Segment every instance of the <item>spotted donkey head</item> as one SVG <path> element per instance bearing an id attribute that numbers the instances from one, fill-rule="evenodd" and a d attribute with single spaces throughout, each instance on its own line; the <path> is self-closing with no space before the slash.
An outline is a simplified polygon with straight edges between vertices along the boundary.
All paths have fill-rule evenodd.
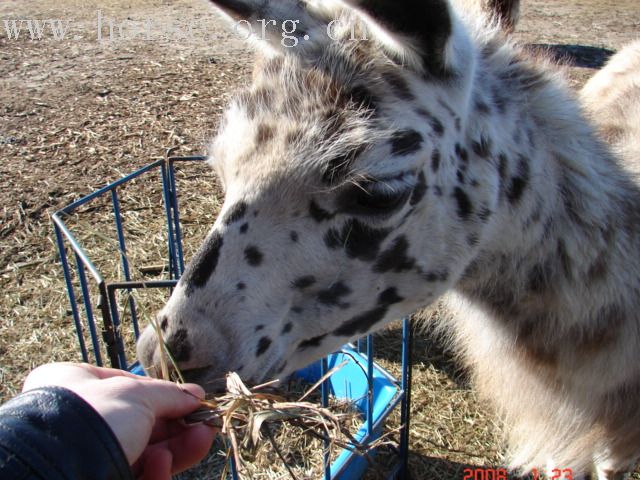
<path id="1" fill-rule="evenodd" d="M 348 342 L 434 301 L 457 280 L 472 258 L 498 194 L 488 161 L 474 169 L 475 178 L 469 178 L 468 165 L 489 147 L 482 140 L 464 147 L 471 129 L 467 115 L 475 57 L 468 37 L 447 0 L 350 0 L 345 2 L 282 0 L 217 0 L 213 3 L 235 21 L 246 20 L 263 39 L 256 40 L 263 57 L 257 64 L 252 85 L 232 100 L 213 143 L 210 163 L 224 186 L 225 202 L 221 213 L 159 317 L 164 337 L 187 378 L 206 385 L 233 369 L 254 382 L 286 375 Z M 148 328 L 139 342 L 138 355 L 146 367 L 157 365 L 159 358 L 156 335 Z M 282 22 L 296 20 L 297 47 L 283 36 Z M 292 23 L 283 24 L 291 32 Z"/>

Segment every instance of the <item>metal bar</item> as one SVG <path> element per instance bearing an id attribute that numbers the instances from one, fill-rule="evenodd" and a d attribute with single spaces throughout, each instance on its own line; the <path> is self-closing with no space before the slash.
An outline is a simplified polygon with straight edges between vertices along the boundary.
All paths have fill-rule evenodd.
<path id="1" fill-rule="evenodd" d="M 367 344 L 367 376 L 368 390 L 367 409 L 367 413 L 368 435 L 372 435 L 373 431 L 373 409 L 374 397 L 373 374 L 373 335 L 368 335 L 366 340 Z"/>
<path id="2" fill-rule="evenodd" d="M 163 194 L 167 226 L 168 236 L 167 242 L 168 246 L 170 279 L 175 279 L 179 278 L 179 270 L 175 248 L 175 241 L 171 207 L 171 194 L 168 175 L 167 163 L 163 162 L 161 169 L 161 174 L 163 189 Z"/>
<path id="3" fill-rule="evenodd" d="M 137 289 L 160 288 L 172 288 L 176 286 L 178 282 L 177 280 L 151 280 L 149 281 L 138 281 L 118 282 L 114 282 L 109 284 L 109 288 L 114 290 Z"/>
<path id="4" fill-rule="evenodd" d="M 60 217 L 58 212 L 52 215 L 52 220 L 66 238 L 76 255 L 80 256 L 84 265 L 89 271 L 99 285 L 105 281 L 93 263 L 88 257 L 86 253 L 64 222 Z"/>
<path id="5" fill-rule="evenodd" d="M 79 207 L 112 190 L 142 175 L 147 172 L 164 164 L 164 160 L 158 160 L 102 188 L 88 195 L 57 211 L 54 215 L 65 214 L 69 214 Z"/>
<path id="6" fill-rule="evenodd" d="M 80 319 L 78 308 L 70 272 L 66 250 L 63 239 L 62 234 L 58 225 L 54 223 L 54 227 L 59 254 L 62 265 L 63 273 L 72 314 L 80 347 L 83 362 L 88 363 L 88 355 L 84 339 L 82 325 Z"/>
<path id="7" fill-rule="evenodd" d="M 105 283 L 104 282 L 99 285 L 100 291 L 100 300 L 99 305 L 102 313 L 103 323 L 103 329 L 102 333 L 106 348 L 111 364 L 112 368 L 118 368 L 123 369 L 123 365 L 121 365 L 118 353 L 118 338 L 119 334 L 114 327 L 111 315 L 109 294 Z"/>
<path id="8" fill-rule="evenodd" d="M 111 190 L 112 198 L 112 203 L 116 228 L 120 251 L 121 262 L 124 275 L 126 281 L 131 281 L 131 277 L 124 233 L 119 199 L 117 189 Z M 131 290 L 129 290 L 129 305 L 134 332 L 136 339 L 139 337 L 139 332 L 137 314 L 135 302 Z"/>
<path id="9" fill-rule="evenodd" d="M 411 385 L 412 373 L 412 357 L 413 331 L 410 318 L 404 318 L 403 323 L 402 365 L 402 384 L 403 396 L 401 408 L 401 424 L 402 428 L 400 442 L 400 457 L 402 465 L 399 478 L 404 479 L 408 479 L 409 475 L 408 456 L 409 458 L 410 428 Z"/>
<path id="10" fill-rule="evenodd" d="M 117 351 L 118 361 L 120 368 L 125 370 L 128 368 L 128 364 L 124 350 L 121 334 L 121 325 L 117 301 L 115 294 L 116 289 L 111 285 L 107 285 L 107 292 L 111 315 L 112 327 L 114 334 L 114 345 Z"/>
<path id="11" fill-rule="evenodd" d="M 81 257 L 76 253 L 75 255 L 78 275 L 82 292 L 82 293 L 86 315 L 96 362 L 98 366 L 102 366 L 102 358 L 100 350 L 100 345 L 95 326 L 95 322 L 92 309 L 90 293 L 88 287 L 83 263 Z"/>
<path id="12" fill-rule="evenodd" d="M 172 162 L 178 162 L 197 161 L 206 161 L 207 157 L 205 156 L 172 156 L 167 159 Z"/>
<path id="13" fill-rule="evenodd" d="M 328 439 L 324 439 L 324 446 L 323 460 L 324 470 L 324 480 L 331 480 L 331 461 L 329 453 L 329 449 L 330 443 Z M 321 385 L 321 395 L 322 405 L 325 409 L 328 407 L 329 395 L 329 379 L 326 379 Z M 320 378 L 324 377 L 328 371 L 328 361 L 326 356 L 321 361 L 321 367 Z"/>
<path id="14" fill-rule="evenodd" d="M 169 158 L 169 177 L 171 193 L 171 205 L 173 217 L 175 237 L 175 244 L 177 256 L 178 277 L 180 277 L 184 271 L 184 257 L 182 241 L 182 235 L 180 223 L 178 200 L 177 188 L 175 174 L 175 169 L 173 160 Z"/>

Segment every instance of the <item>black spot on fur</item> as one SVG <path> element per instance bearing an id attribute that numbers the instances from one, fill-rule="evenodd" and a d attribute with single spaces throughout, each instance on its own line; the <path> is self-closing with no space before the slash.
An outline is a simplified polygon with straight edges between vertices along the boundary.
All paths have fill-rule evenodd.
<path id="1" fill-rule="evenodd" d="M 518 165 L 517 174 L 512 177 L 506 193 L 507 199 L 512 205 L 516 205 L 521 198 L 528 184 L 530 175 L 529 162 L 527 158 L 521 156 Z"/>
<path id="2" fill-rule="evenodd" d="M 413 101 L 415 98 L 410 87 L 408 83 L 400 74 L 393 70 L 388 70 L 382 74 L 382 77 L 391 88 L 396 96 L 403 100 L 409 101 Z"/>
<path id="3" fill-rule="evenodd" d="M 216 268 L 223 243 L 223 237 L 217 232 L 213 232 L 205 241 L 186 268 L 180 282 L 185 286 L 185 293 L 187 297 L 191 295 L 194 289 L 204 287 Z"/>
<path id="4" fill-rule="evenodd" d="M 621 329 L 624 324 L 627 317 L 627 312 L 623 306 L 616 304 L 608 304 L 594 312 L 591 318 L 584 324 L 590 326 L 590 328 L 585 328 L 581 325 L 575 329 L 579 330 L 571 338 L 579 339 L 577 347 L 585 353 L 594 353 L 605 349 L 609 349 L 622 332 Z"/>
<path id="5" fill-rule="evenodd" d="M 334 215 L 321 207 L 314 201 L 316 200 L 311 200 L 309 210 L 310 215 L 315 221 L 319 223 L 332 219 Z"/>
<path id="6" fill-rule="evenodd" d="M 457 116 L 456 112 L 453 109 L 447 102 L 440 98 L 438 100 L 439 105 L 445 109 L 451 117 L 452 118 L 456 118 Z"/>
<path id="7" fill-rule="evenodd" d="M 256 332 L 260 331 L 264 329 L 264 325 L 257 325 L 255 328 L 255 332 Z"/>
<path id="8" fill-rule="evenodd" d="M 341 282 L 336 282 L 328 288 L 317 293 L 317 297 L 318 301 L 324 305 L 339 306 L 343 306 L 340 301 L 342 297 L 349 295 L 352 292 L 350 288 L 345 285 Z"/>
<path id="9" fill-rule="evenodd" d="M 473 206 L 470 199 L 464 191 L 464 190 L 459 187 L 455 187 L 453 195 L 457 203 L 457 212 L 459 217 L 464 220 L 468 219 L 473 211 Z"/>
<path id="10" fill-rule="evenodd" d="M 305 132 L 300 129 L 296 129 L 286 133 L 285 140 L 288 146 L 296 146 L 300 144 L 305 136 Z"/>
<path id="11" fill-rule="evenodd" d="M 257 145 L 260 145 L 269 141 L 275 137 L 276 131 L 275 127 L 266 123 L 262 123 L 258 126 L 256 140 Z"/>
<path id="12" fill-rule="evenodd" d="M 165 316 L 163 316 L 161 321 L 160 326 L 162 332 L 165 332 L 168 326 L 168 318 Z"/>
<path id="13" fill-rule="evenodd" d="M 472 143 L 472 147 L 475 154 L 485 159 L 489 158 L 491 154 L 491 150 L 492 142 L 489 138 L 482 136 L 479 141 L 475 141 Z"/>
<path id="14" fill-rule="evenodd" d="M 238 282 L 240 283 L 237 283 L 236 288 L 239 290 L 244 290 L 246 288 L 246 284 L 242 282 Z"/>
<path id="15" fill-rule="evenodd" d="M 529 273 L 528 278 L 528 289 L 535 294 L 543 293 L 551 288 L 553 275 L 553 269 L 550 263 L 546 262 L 534 266 Z"/>
<path id="16" fill-rule="evenodd" d="M 464 174 L 461 169 L 458 169 L 456 173 L 457 178 L 458 182 L 459 183 L 463 185 L 465 184 L 465 178 Z"/>
<path id="17" fill-rule="evenodd" d="M 284 325 L 284 326 L 281 333 L 284 334 L 290 333 L 294 325 L 290 322 L 289 322 Z"/>
<path id="18" fill-rule="evenodd" d="M 412 154 L 420 151 L 424 139 L 420 133 L 411 129 L 406 129 L 396 132 L 393 136 L 391 142 L 392 155 L 396 155 L 403 156 Z"/>
<path id="19" fill-rule="evenodd" d="M 601 253 L 589 267 L 587 273 L 587 277 L 589 281 L 593 282 L 601 280 L 606 277 L 609 271 L 610 255 L 608 251 L 606 251 Z"/>
<path id="20" fill-rule="evenodd" d="M 309 276 L 304 276 L 297 279 L 292 283 L 293 288 L 301 290 L 306 288 L 312 285 L 316 282 L 316 278 L 311 275 L 307 275 Z"/>
<path id="21" fill-rule="evenodd" d="M 444 126 L 441 121 L 430 112 L 423 108 L 419 108 L 415 110 L 419 115 L 425 118 L 429 123 L 432 129 L 437 136 L 442 137 L 445 132 Z"/>
<path id="22" fill-rule="evenodd" d="M 410 205 L 414 206 L 421 202 L 428 190 L 428 186 L 426 182 L 426 178 L 424 172 L 421 171 L 418 176 L 418 180 L 413 190 L 410 200 Z"/>
<path id="23" fill-rule="evenodd" d="M 458 143 L 456 143 L 455 147 L 455 151 L 456 155 L 459 159 L 465 163 L 469 161 L 468 151 L 464 148 Z"/>
<path id="24" fill-rule="evenodd" d="M 369 110 L 376 110 L 377 99 L 375 95 L 364 85 L 356 85 L 347 93 L 352 102 L 359 106 L 363 107 Z"/>
<path id="25" fill-rule="evenodd" d="M 245 216 L 247 209 L 247 204 L 244 202 L 239 202 L 232 206 L 228 211 L 223 220 L 223 224 L 227 226 L 240 220 Z"/>
<path id="26" fill-rule="evenodd" d="M 332 335 L 350 337 L 358 333 L 364 333 L 371 329 L 374 325 L 383 319 L 391 305 L 404 301 L 403 297 L 399 296 L 395 287 L 390 287 L 381 293 L 378 298 L 378 304 L 372 309 L 352 318 L 339 327 Z"/>
<path id="27" fill-rule="evenodd" d="M 398 295 L 396 287 L 390 287 L 385 290 L 379 294 L 378 300 L 378 304 L 381 305 L 391 306 L 391 305 L 402 302 L 405 299 L 399 295 Z"/>
<path id="28" fill-rule="evenodd" d="M 300 350 L 304 350 L 304 349 L 317 347 L 321 344 L 323 339 L 328 335 L 324 334 L 323 334 L 304 341 L 300 342 L 297 349 Z"/>
<path id="29" fill-rule="evenodd" d="M 482 209 L 478 215 L 478 218 L 483 222 L 487 222 L 493 214 L 493 212 L 487 207 L 486 207 Z"/>
<path id="30" fill-rule="evenodd" d="M 347 255 L 351 258 L 355 258 L 367 261 L 373 261 L 379 252 L 381 242 L 389 235 L 391 229 L 377 229 L 368 226 L 356 219 L 349 219 L 343 226 L 341 231 L 334 229 L 330 229 L 325 236 L 325 242 L 330 249 L 344 248 Z"/>
<path id="31" fill-rule="evenodd" d="M 297 243 L 299 240 L 299 235 L 297 232 L 293 231 L 291 231 L 290 234 L 290 240 L 291 238 L 292 242 Z"/>
<path id="32" fill-rule="evenodd" d="M 325 244 L 331 249 L 335 249 L 339 248 L 342 244 L 341 235 L 337 229 L 333 228 L 328 230 L 324 237 Z"/>
<path id="33" fill-rule="evenodd" d="M 430 271 L 422 274 L 422 276 L 427 282 L 432 283 L 441 282 L 445 282 L 448 280 L 449 274 L 447 270 L 441 270 L 439 271 Z"/>
<path id="34" fill-rule="evenodd" d="M 191 357 L 191 352 L 192 348 L 188 340 L 188 333 L 186 329 L 178 329 L 167 341 L 167 347 L 174 360 L 178 362 L 187 362 Z"/>
<path id="35" fill-rule="evenodd" d="M 239 230 L 241 234 L 245 234 L 248 230 L 249 226 L 249 224 L 245 222 L 240 228 Z"/>
<path id="36" fill-rule="evenodd" d="M 508 161 L 508 160 L 507 156 L 503 153 L 501 153 L 498 157 L 499 161 L 498 166 L 498 171 L 499 177 L 502 184 L 506 180 Z"/>
<path id="37" fill-rule="evenodd" d="M 303 308 L 296 306 L 295 306 L 291 308 L 292 312 L 299 314 L 303 313 Z"/>
<path id="38" fill-rule="evenodd" d="M 432 153 L 431 160 L 431 168 L 434 173 L 437 173 L 439 169 L 441 160 L 441 155 L 439 151 L 440 150 L 435 149 Z"/>
<path id="39" fill-rule="evenodd" d="M 268 88 L 264 86 L 257 87 L 251 94 L 250 100 L 250 104 L 253 110 L 253 115 L 254 117 L 258 107 L 259 108 L 264 108 L 268 109 L 272 107 L 273 102 L 277 97 L 274 91 Z"/>
<path id="40" fill-rule="evenodd" d="M 557 246 L 557 255 L 561 265 L 564 274 L 567 279 L 572 279 L 572 263 L 571 259 L 568 254 L 564 241 L 559 238 Z"/>
<path id="41" fill-rule="evenodd" d="M 410 257 L 407 255 L 409 244 L 405 236 L 401 236 L 396 238 L 390 248 L 382 252 L 377 259 L 373 269 L 374 272 L 379 273 L 384 273 L 389 271 L 400 272 L 411 270 L 415 265 L 415 259 Z"/>
<path id="42" fill-rule="evenodd" d="M 475 103 L 475 108 L 478 113 L 483 114 L 489 114 L 491 112 L 489 107 L 485 102 L 478 100 Z"/>
<path id="43" fill-rule="evenodd" d="M 259 340 L 256 352 L 256 357 L 258 357 L 265 353 L 267 349 L 268 349 L 272 342 L 272 340 L 268 337 L 264 336 Z"/>
<path id="44" fill-rule="evenodd" d="M 249 246 L 244 250 L 245 259 L 249 265 L 254 267 L 258 266 L 262 263 L 263 259 L 263 255 L 257 247 L 253 246 Z"/>

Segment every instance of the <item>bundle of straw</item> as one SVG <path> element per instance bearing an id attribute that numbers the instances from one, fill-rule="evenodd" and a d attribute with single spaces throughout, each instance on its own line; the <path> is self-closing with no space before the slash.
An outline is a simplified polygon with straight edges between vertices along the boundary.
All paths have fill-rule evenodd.
<path id="1" fill-rule="evenodd" d="M 284 456 L 272 433 L 274 427 L 295 426 L 305 435 L 323 442 L 329 458 L 333 451 L 346 449 L 365 456 L 369 451 L 390 443 L 389 438 L 395 431 L 388 432 L 375 441 L 365 445 L 358 442 L 351 433 L 361 415 L 347 399 L 337 409 L 335 405 L 330 409 L 309 401 L 311 395 L 335 373 L 347 364 L 346 360 L 330 370 L 300 396 L 292 397 L 291 392 L 274 388 L 278 380 L 248 388 L 236 372 L 227 373 L 225 393 L 201 401 L 202 407 L 184 418 L 187 424 L 204 423 L 219 427 L 221 435 L 227 440 L 227 460 L 233 458 L 238 473 L 242 475 L 246 459 L 253 460 L 267 439 L 292 478 L 297 479 Z M 176 380 L 179 384 L 184 381 L 179 369 L 164 340 L 161 329 L 153 322 L 159 341 L 165 355 L 161 355 L 161 369 L 163 378 L 170 378 L 172 371 Z M 220 478 L 227 478 L 229 461 Z M 171 363 L 171 370 L 166 360 Z"/>

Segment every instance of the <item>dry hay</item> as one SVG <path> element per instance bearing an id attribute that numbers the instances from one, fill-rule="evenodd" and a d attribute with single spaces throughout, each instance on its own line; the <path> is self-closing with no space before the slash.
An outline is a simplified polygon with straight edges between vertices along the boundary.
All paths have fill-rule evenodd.
<path id="1" fill-rule="evenodd" d="M 361 455 L 368 455 L 369 449 L 384 443 L 384 439 L 368 446 L 359 446 L 352 436 L 362 422 L 360 414 L 354 404 L 347 400 L 331 398 L 326 409 L 320 406 L 321 402 L 317 392 L 319 382 L 305 390 L 300 380 L 289 384 L 287 389 L 266 389 L 260 386 L 249 389 L 244 385 L 236 374 L 229 374 L 227 380 L 227 393 L 204 402 L 203 412 L 210 423 L 220 427 L 227 444 L 226 453 L 222 455 L 225 459 L 234 458 L 240 478 L 280 478 L 301 479 L 322 477 L 324 465 L 324 451 L 328 452 L 331 463 L 344 448 Z M 215 478 L 225 478 L 228 473 L 226 461 L 221 471 Z M 328 378 L 333 372 L 329 372 L 323 379 Z"/>
<path id="2" fill-rule="evenodd" d="M 52 360 L 80 360 L 79 352 L 55 248 L 49 214 L 76 199 L 163 155 L 168 148 L 177 147 L 176 154 L 202 154 L 232 90 L 248 80 L 252 57 L 229 38 L 216 42 L 127 42 L 101 46 L 90 38 L 64 41 L 8 41 L 0 31 L 0 176 L 0 195 L 4 200 L 0 214 L 0 287 L 4 293 L 0 302 L 0 401 L 16 394 L 30 368 Z M 432 337 L 420 335 L 416 340 L 413 394 L 410 466 L 415 478 L 459 480 L 466 466 L 501 465 L 499 431 L 491 414 L 480 404 L 451 359 Z M 637 0 L 586 0 L 582 3 L 527 0 L 516 36 L 531 43 L 596 45 L 616 49 L 638 34 Z M 216 16 L 208 12 L 204 0 L 135 0 L 60 0 L 56 2 L 37 0 L 3 0 L 0 4 L 0 18 L 77 18 L 80 35 L 88 29 L 98 7 L 115 18 L 168 17 L 201 18 L 218 28 Z M 383 366 L 392 371 L 399 367 L 393 360 L 399 353 L 399 326 L 394 326 L 378 335 Z M 182 215 L 194 233 L 186 247 L 191 253 L 216 215 L 212 210 Z M 166 292 L 136 292 L 151 317 Z M 146 236 L 151 228 L 142 209 L 138 219 L 126 218 L 132 228 L 137 223 Z M 184 480 L 210 478 L 204 466 L 180 477 Z M 572 69 L 575 87 L 591 74 L 589 69 Z M 214 192 L 216 186 L 203 180 L 195 195 Z M 163 263 L 147 257 L 138 264 L 151 267 Z M 148 255 L 146 251 L 131 248 L 130 254 Z M 159 276 L 140 272 L 141 278 L 153 279 Z M 399 424 L 395 414 L 390 420 L 391 429 Z M 163 236 L 152 239 L 161 249 Z M 254 478 L 268 478 L 257 472 Z"/>

